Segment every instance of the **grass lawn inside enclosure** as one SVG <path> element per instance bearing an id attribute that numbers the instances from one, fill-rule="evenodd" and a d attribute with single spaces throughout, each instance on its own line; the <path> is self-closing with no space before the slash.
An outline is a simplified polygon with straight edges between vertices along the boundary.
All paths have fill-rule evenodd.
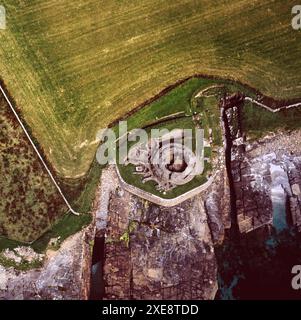
<path id="1" fill-rule="evenodd" d="M 151 129 L 167 129 L 171 131 L 174 129 L 193 129 L 193 145 L 195 148 L 195 141 L 194 136 L 197 123 L 193 119 L 193 115 L 199 114 L 201 119 L 200 128 L 204 129 L 205 138 L 208 140 L 209 136 L 209 125 L 214 125 L 214 145 L 211 147 L 215 148 L 222 143 L 221 135 L 217 97 L 214 97 L 202 100 L 202 105 L 198 105 L 198 102 L 194 103 L 194 96 L 200 91 L 211 85 L 216 84 L 216 80 L 212 80 L 200 78 L 193 78 L 176 87 L 169 92 L 147 106 L 135 113 L 127 119 L 128 127 L 129 131 L 136 128 L 145 128 L 150 137 Z M 205 156 L 210 157 L 210 162 L 205 161 L 205 168 L 203 173 L 197 176 L 187 184 L 179 186 L 165 193 L 161 192 L 156 189 L 156 183 L 153 181 L 149 181 L 143 184 L 141 175 L 134 174 L 135 170 L 135 166 L 130 164 L 128 165 L 118 165 L 119 170 L 122 177 L 126 182 L 148 192 L 167 199 L 174 198 L 182 194 L 203 184 L 207 181 L 207 176 L 211 174 L 213 168 L 211 162 L 216 154 L 212 153 L 212 148 L 205 147 Z M 165 121 L 165 117 L 182 112 L 182 116 L 179 118 Z M 134 142 L 128 142 L 128 150 L 136 143 Z M 157 122 L 155 125 L 154 120 Z"/>

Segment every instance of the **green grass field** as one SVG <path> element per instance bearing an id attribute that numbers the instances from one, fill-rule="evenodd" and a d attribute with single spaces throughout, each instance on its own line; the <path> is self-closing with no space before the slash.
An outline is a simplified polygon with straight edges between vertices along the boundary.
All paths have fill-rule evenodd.
<path id="1" fill-rule="evenodd" d="M 103 1 L 95 0 L 30 0 L 4 0 L 0 3 L 7 9 L 7 30 L 0 30 L 0 74 L 52 165 L 61 176 L 75 178 L 83 175 L 88 171 L 97 147 L 96 135 L 97 131 L 128 112 L 166 87 L 179 79 L 198 73 L 234 79 L 250 85 L 275 98 L 295 98 L 301 96 L 301 45 L 301 33 L 291 29 L 291 8 L 296 1 L 270 0 L 255 1 L 239 0 L 226 1 L 222 0 L 176 0 L 169 2 L 162 0 L 107 0 Z"/>
<path id="2" fill-rule="evenodd" d="M 301 107 L 285 110 L 275 113 L 269 112 L 269 111 L 257 106 L 250 103 L 246 103 L 243 109 L 242 116 L 243 114 L 243 126 L 246 132 L 251 139 L 256 139 L 261 138 L 265 135 L 271 132 L 274 132 L 278 130 L 293 130 L 301 128 Z"/>
<path id="3" fill-rule="evenodd" d="M 60 243 L 70 235 L 78 231 L 91 221 L 90 211 L 92 207 L 96 189 L 99 182 L 102 167 L 94 160 L 85 178 L 77 182 L 71 181 L 64 181 L 60 183 L 73 207 L 86 214 L 76 216 L 68 212 L 68 209 L 40 161 L 3 96 L 0 93 L 0 201 L 0 252 L 4 249 L 29 244 L 37 251 L 43 252 L 46 248 L 50 239 L 60 237 Z M 0 264 L 5 262 L 0 256 Z"/>

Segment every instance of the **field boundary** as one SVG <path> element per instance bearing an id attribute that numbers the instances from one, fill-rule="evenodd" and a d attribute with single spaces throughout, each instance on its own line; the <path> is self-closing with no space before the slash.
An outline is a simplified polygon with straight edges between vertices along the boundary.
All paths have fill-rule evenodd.
<path id="1" fill-rule="evenodd" d="M 74 210 L 69 202 L 66 198 L 57 182 L 56 181 L 48 166 L 44 160 L 38 149 L 33 141 L 30 136 L 28 132 L 18 114 L 13 106 L 13 105 L 7 95 L 1 84 L 0 85 L 0 90 L 4 97 L 10 108 L 14 114 L 23 131 L 31 144 L 35 152 L 38 156 L 41 162 L 48 174 L 56 188 L 62 198 L 70 211 L 73 214 L 78 216 L 82 213 L 80 213 Z"/>
<path id="2" fill-rule="evenodd" d="M 26 136 L 33 148 L 35 152 L 38 156 L 42 164 L 57 190 L 71 213 L 78 216 L 82 214 L 74 210 L 62 191 L 60 187 L 48 166 L 31 137 L 14 107 L 0 82 L 0 90 L 9 106 L 16 118 Z M 150 103 L 155 100 L 160 96 L 164 95 L 172 89 L 180 85 L 185 82 L 191 78 L 196 77 L 201 77 L 201 75 L 193 75 L 193 76 L 182 79 L 164 89 L 157 95 L 141 104 L 141 106 L 132 110 L 131 110 L 130 114 L 132 114 Z M 283 106 L 274 109 L 265 104 L 258 101 L 250 97 L 245 96 L 245 100 L 257 105 L 273 113 L 286 109 L 301 107 L 301 102 L 296 103 Z M 153 202 L 161 202 L 162 200 L 165 202 L 162 206 L 170 206 L 170 200 L 177 202 L 179 197 L 183 196 L 184 194 L 176 198 L 170 199 L 166 199 L 155 196 L 148 193 L 147 197 L 152 196 Z M 119 174 L 119 170 L 117 169 L 118 174 L 120 182 L 124 185 L 124 184 L 128 185 L 121 177 Z M 212 76 L 213 77 L 203 76 L 206 78 L 218 79 L 216 77 Z M 135 193 L 145 199 L 145 196 L 138 194 L 132 190 L 132 193 Z M 125 117 L 121 117 L 119 120 L 123 119 Z M 132 185 L 129 186 L 132 187 Z"/>
<path id="3" fill-rule="evenodd" d="M 274 109 L 250 97 L 245 97 L 245 100 L 257 105 L 264 108 L 269 111 L 273 113 L 280 112 L 278 111 L 290 109 L 293 108 L 301 107 L 301 102 L 284 106 L 279 107 L 279 108 Z"/>

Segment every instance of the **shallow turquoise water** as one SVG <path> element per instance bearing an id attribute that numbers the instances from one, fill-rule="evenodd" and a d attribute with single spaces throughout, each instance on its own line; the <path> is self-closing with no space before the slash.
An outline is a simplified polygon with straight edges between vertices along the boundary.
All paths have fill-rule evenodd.
<path id="1" fill-rule="evenodd" d="M 281 232 L 288 229 L 289 227 L 287 221 L 286 209 L 285 202 L 281 203 L 274 203 L 273 206 L 273 225 L 277 233 Z"/>

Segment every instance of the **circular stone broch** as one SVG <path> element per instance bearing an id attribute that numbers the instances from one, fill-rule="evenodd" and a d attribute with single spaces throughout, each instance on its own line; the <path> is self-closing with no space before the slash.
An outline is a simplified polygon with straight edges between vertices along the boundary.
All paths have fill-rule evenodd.
<path id="1" fill-rule="evenodd" d="M 136 166 L 134 174 L 141 175 L 144 183 L 151 180 L 155 181 L 157 184 L 157 189 L 161 191 L 168 191 L 179 185 L 183 185 L 189 182 L 197 175 L 202 173 L 204 168 L 202 162 L 197 159 L 193 151 L 182 143 L 183 139 L 183 130 L 174 130 L 174 131 L 159 138 L 155 139 L 151 139 L 146 143 L 139 143 L 135 145 L 130 149 L 126 163 L 126 164 L 130 163 Z"/>

